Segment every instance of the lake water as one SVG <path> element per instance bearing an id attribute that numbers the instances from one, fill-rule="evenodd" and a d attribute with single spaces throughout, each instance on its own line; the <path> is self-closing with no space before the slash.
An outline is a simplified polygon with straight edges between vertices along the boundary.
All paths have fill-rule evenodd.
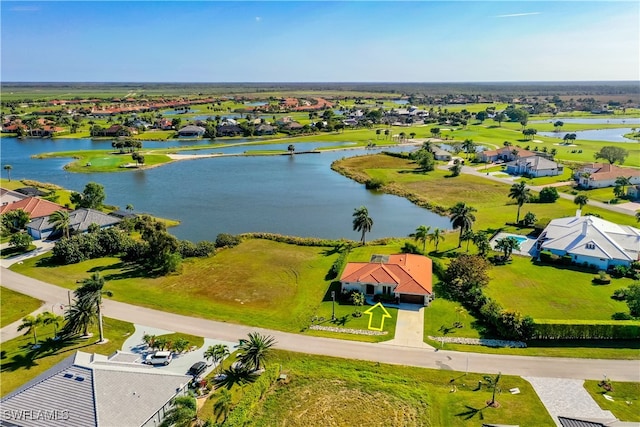
<path id="1" fill-rule="evenodd" d="M 529 124 L 540 123 L 553 123 L 557 121 L 561 121 L 568 124 L 570 123 L 579 124 L 630 124 L 628 125 L 636 124 L 640 124 L 640 118 L 555 118 L 553 119 L 540 120 L 534 121 L 530 121 Z"/>
<path id="2" fill-rule="evenodd" d="M 576 134 L 576 141 L 584 140 L 593 141 L 605 141 L 614 142 L 635 143 L 638 141 L 626 138 L 623 135 L 627 133 L 631 133 L 631 128 L 614 128 L 612 129 L 601 129 L 580 131 L 570 132 Z M 562 139 L 567 132 L 565 130 L 560 132 L 538 132 L 538 135 Z"/>
<path id="3" fill-rule="evenodd" d="M 409 101 L 408 100 L 404 100 L 398 99 L 400 100 L 393 100 L 394 103 L 401 105 L 405 105 L 409 103 Z"/>
<path id="4" fill-rule="evenodd" d="M 15 138 L 1 138 L 2 165 L 11 164 L 13 179 L 26 178 L 44 182 L 51 182 L 76 191 L 82 191 L 87 182 L 94 181 L 104 185 L 107 196 L 106 203 L 123 207 L 131 203 L 137 212 L 147 212 L 163 217 L 181 220 L 181 225 L 171 230 L 177 237 L 194 241 L 214 240 L 217 234 L 223 232 L 234 233 L 261 231 L 302 236 L 359 239 L 359 234 L 352 230 L 352 215 L 354 208 L 367 205 L 374 224 L 368 239 L 390 236 L 406 236 L 422 224 L 442 228 L 450 228 L 450 220 L 418 207 L 400 197 L 369 191 L 361 185 L 330 170 L 330 162 L 343 157 L 370 153 L 370 150 L 358 149 L 292 156 L 221 157 L 176 162 L 153 169 L 103 174 L 69 173 L 62 168 L 70 159 L 30 159 L 31 155 L 44 152 L 110 147 L 110 141 L 94 142 L 90 140 L 19 140 Z M 238 149 L 245 151 L 250 147 L 226 147 L 227 152 Z M 251 149 L 274 149 L 274 146 L 251 146 Z M 307 145 L 295 144 L 297 150 L 302 151 Z"/>

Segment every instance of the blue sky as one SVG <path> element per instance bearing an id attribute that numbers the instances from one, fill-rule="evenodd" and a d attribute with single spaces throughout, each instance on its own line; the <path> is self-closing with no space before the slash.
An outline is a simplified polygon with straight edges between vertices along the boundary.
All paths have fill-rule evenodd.
<path id="1" fill-rule="evenodd" d="M 474 1 L 392 1 L 345 1 L 171 2 L 167 1 L 91 2 L 12 2 L 3 0 L 1 4 L 1 81 L 190 82 L 314 82 L 322 81 L 401 82 L 538 81 L 640 80 L 640 3 L 633 1 L 580 2 Z"/>

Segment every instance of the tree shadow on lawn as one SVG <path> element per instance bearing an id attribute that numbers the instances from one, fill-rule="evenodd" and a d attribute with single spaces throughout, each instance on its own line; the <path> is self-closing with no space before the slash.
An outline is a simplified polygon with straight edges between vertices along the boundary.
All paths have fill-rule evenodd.
<path id="1" fill-rule="evenodd" d="M 340 281 L 333 281 L 327 289 L 327 290 L 322 300 L 324 302 L 329 302 L 333 300 L 332 296 L 332 292 L 335 292 L 336 302 L 336 303 L 340 303 L 341 297 L 340 299 L 341 293 L 341 285 Z"/>
<path id="2" fill-rule="evenodd" d="M 123 262 L 119 262 L 107 266 L 95 267 L 89 270 L 89 272 L 102 272 L 110 270 L 116 270 L 117 272 L 104 274 L 104 278 L 106 281 L 115 280 L 137 278 L 154 278 L 164 276 L 158 268 L 154 270 L 140 264 Z"/>
<path id="3" fill-rule="evenodd" d="M 488 405 L 481 408 L 475 408 L 471 406 L 467 405 L 463 405 L 468 409 L 455 415 L 461 417 L 465 420 L 467 420 L 471 419 L 477 415 L 478 415 L 480 420 L 484 419 L 483 411 L 490 406 Z"/>
<path id="4" fill-rule="evenodd" d="M 83 340 L 80 336 L 66 338 L 62 338 L 58 340 L 51 338 L 39 342 L 40 347 L 34 349 L 33 344 L 30 339 L 26 344 L 19 347 L 19 353 L 14 355 L 10 361 L 2 364 L 0 372 L 12 372 L 20 369 L 24 369 L 28 370 L 38 365 L 37 360 L 51 356 L 78 351 L 82 348 L 95 344 L 95 340 L 89 340 L 83 345 L 79 345 Z M 6 359 L 8 354 L 4 353 L 2 359 Z"/>

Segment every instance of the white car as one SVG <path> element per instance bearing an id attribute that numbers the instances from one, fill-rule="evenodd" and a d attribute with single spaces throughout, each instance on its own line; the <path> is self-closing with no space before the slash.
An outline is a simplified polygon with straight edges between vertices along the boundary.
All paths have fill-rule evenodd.
<path id="1" fill-rule="evenodd" d="M 145 364 L 154 365 L 167 365 L 171 362 L 172 358 L 172 353 L 169 351 L 157 351 L 157 352 L 147 355 L 144 361 Z"/>

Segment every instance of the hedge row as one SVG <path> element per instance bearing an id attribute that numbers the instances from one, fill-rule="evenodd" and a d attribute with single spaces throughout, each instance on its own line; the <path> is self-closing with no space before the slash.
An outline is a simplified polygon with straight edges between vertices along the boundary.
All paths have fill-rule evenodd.
<path id="1" fill-rule="evenodd" d="M 640 336 L 640 325 L 634 324 L 568 324 L 546 323 L 536 323 L 534 327 L 534 338 L 551 340 L 556 339 L 638 339 Z"/>
<path id="2" fill-rule="evenodd" d="M 290 236 L 264 232 L 254 232 L 250 233 L 245 233 L 238 235 L 241 239 L 259 239 L 270 240 L 278 242 L 292 244 L 300 246 L 310 246 L 329 247 L 342 245 L 346 243 L 354 243 L 356 242 L 344 239 L 338 240 L 322 239 L 318 238 L 306 237 Z"/>
<path id="3" fill-rule="evenodd" d="M 243 395 L 238 403 L 229 414 L 224 423 L 225 426 L 234 427 L 240 427 L 248 424 L 251 420 L 255 409 L 258 403 L 276 380 L 279 377 L 280 371 L 278 366 L 271 366 L 266 369 L 254 383 L 244 389 Z"/>
<path id="4" fill-rule="evenodd" d="M 338 258 L 334 262 L 331 267 L 327 276 L 329 279 L 333 279 L 337 277 L 344 267 L 347 259 L 350 252 L 350 247 L 348 246 L 344 249 L 343 249 Z"/>

